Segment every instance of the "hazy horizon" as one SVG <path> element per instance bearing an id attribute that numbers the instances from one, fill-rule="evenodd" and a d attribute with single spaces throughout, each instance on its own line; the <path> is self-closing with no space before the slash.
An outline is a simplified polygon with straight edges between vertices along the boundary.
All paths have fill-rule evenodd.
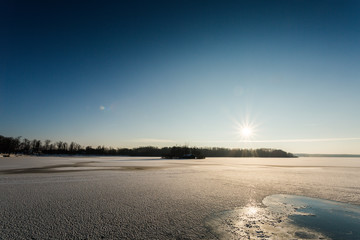
<path id="1" fill-rule="evenodd" d="M 360 93 L 360 46 L 359 16 L 360 3 L 356 1 L 148 1 L 69 2 L 59 1 L 44 2 L 12 1 L 3 1 L 0 11 L 0 48 L 0 135 L 44 140 L 76 142 L 84 146 L 134 147 L 151 145 L 161 147 L 185 144 L 198 147 L 252 148 L 274 148 L 293 153 L 326 154 L 360 154 Z"/>

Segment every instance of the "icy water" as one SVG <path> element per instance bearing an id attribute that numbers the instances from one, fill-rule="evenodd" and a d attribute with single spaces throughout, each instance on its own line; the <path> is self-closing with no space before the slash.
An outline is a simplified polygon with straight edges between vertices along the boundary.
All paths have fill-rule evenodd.
<path id="1" fill-rule="evenodd" d="M 304 214 L 295 214 L 289 217 L 297 225 L 303 227 L 310 228 L 316 231 L 320 232 L 333 239 L 338 239 L 351 240 L 360 239 L 360 207 L 358 206 L 331 201 L 306 197 L 281 195 L 277 197 L 280 200 L 285 204 L 290 204 L 298 209 L 298 213 L 306 213 Z"/>
<path id="2" fill-rule="evenodd" d="M 271 195 L 263 199 L 263 205 L 253 203 L 246 206 L 212 215 L 207 219 L 207 223 L 210 230 L 221 239 L 334 239 L 353 240 L 360 239 L 360 207 L 358 206 L 338 202 L 300 196 L 279 194 L 281 195 Z"/>

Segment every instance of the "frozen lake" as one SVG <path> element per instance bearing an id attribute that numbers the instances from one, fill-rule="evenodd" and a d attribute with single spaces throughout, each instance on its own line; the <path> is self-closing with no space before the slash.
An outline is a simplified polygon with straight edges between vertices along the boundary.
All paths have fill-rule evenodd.
<path id="1" fill-rule="evenodd" d="M 295 195 L 341 202 L 360 206 L 360 158 L 296 158 L 290 159 L 268 158 L 209 158 L 201 160 L 165 160 L 157 158 L 106 157 L 12 157 L 0 159 L 0 239 L 114 239 L 118 238 L 141 239 L 214 239 L 225 238 L 244 239 L 254 233 L 263 239 L 277 239 L 273 236 L 261 234 L 253 231 L 245 231 L 250 225 L 240 225 L 238 216 L 225 220 L 235 212 L 250 214 L 250 219 L 266 209 L 266 197 L 273 195 L 285 196 Z M 307 234 L 302 225 L 299 231 L 292 229 L 284 234 L 294 234 L 295 239 L 325 237 L 320 234 L 312 233 Z M 227 235 L 233 227 L 221 226 L 230 222 L 241 230 Z M 227 221 L 215 221 L 216 217 Z M 223 212 L 232 212 L 224 217 Z"/>

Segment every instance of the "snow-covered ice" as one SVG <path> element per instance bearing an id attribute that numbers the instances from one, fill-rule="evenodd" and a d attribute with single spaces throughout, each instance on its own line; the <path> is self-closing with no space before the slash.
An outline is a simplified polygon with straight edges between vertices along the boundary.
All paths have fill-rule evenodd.
<path id="1" fill-rule="evenodd" d="M 213 217 L 225 212 L 237 210 L 251 218 L 252 214 L 265 211 L 263 199 L 270 195 L 279 194 L 297 195 L 331 200 L 360 205 L 360 159 L 354 158 L 211 158 L 200 160 L 167 160 L 151 157 L 134 158 L 129 157 L 24 157 L 0 158 L 0 239 L 114 239 L 118 238 L 139 239 L 217 239 L 221 237 L 211 224 Z M 256 233 L 258 238 L 266 237 L 265 231 Z M 298 228 L 298 239 L 306 237 Z M 238 220 L 238 228 L 244 228 Z M 239 239 L 243 235 L 233 235 Z M 233 217 L 227 221 L 235 221 Z"/>

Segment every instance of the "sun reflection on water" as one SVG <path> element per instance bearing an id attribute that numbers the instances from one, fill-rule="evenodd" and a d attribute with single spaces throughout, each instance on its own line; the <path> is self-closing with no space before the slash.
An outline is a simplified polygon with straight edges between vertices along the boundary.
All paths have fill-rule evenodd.
<path id="1" fill-rule="evenodd" d="M 255 206 L 252 206 L 245 208 L 245 213 L 250 216 L 255 216 L 258 212 L 259 209 Z"/>
<path id="2" fill-rule="evenodd" d="M 219 239 L 261 239 L 265 240 L 282 239 L 299 239 L 299 235 L 303 239 L 329 239 L 321 233 L 314 230 L 296 225 L 289 219 L 289 216 L 306 214 L 307 213 L 298 212 L 298 207 L 290 203 L 278 202 L 276 198 L 265 201 L 265 206 L 252 201 L 244 207 L 238 208 L 232 211 L 227 211 L 222 214 L 215 217 L 208 222 L 211 227 L 219 237 Z M 277 208 L 273 208 L 274 205 Z M 279 209 L 275 211 L 278 207 Z"/>

